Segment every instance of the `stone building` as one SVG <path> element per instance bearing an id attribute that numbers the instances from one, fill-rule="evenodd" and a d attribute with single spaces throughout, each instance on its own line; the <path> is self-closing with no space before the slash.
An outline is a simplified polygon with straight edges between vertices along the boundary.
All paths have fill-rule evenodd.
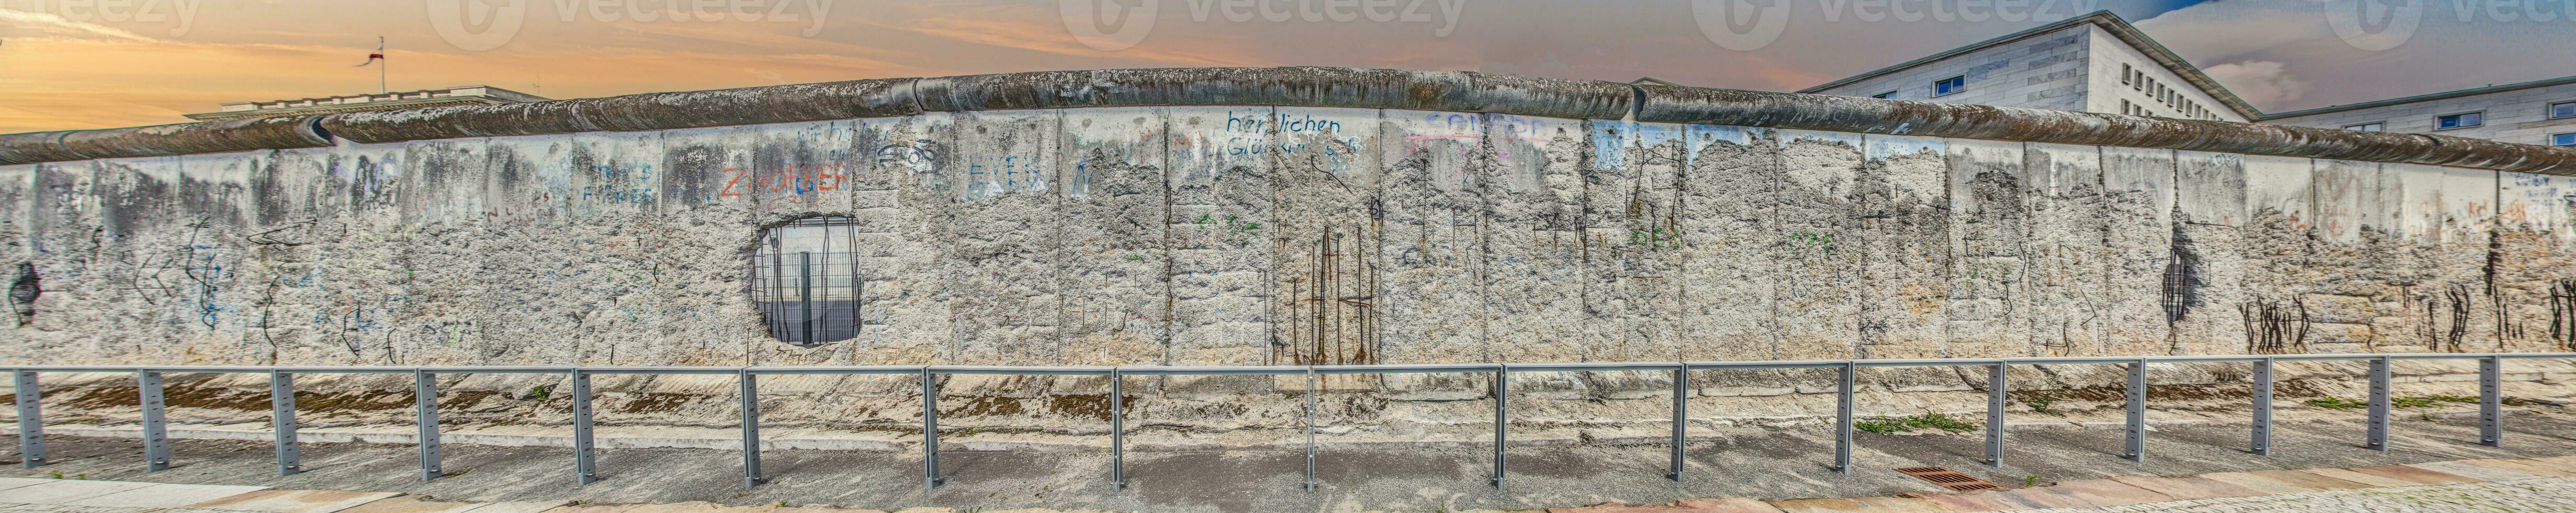
<path id="1" fill-rule="evenodd" d="M 2535 145 L 2576 146 L 2576 76 L 2278 113 L 2262 113 L 2188 63 L 2111 12 L 2101 11 L 1973 44 L 1798 91 L 1808 93 L 2224 121 L 2253 122 L 2351 130 L 2441 134 Z"/>
<path id="2" fill-rule="evenodd" d="M 1958 103 L 2238 122 L 2261 119 L 2262 114 L 2186 61 L 2111 12 L 2100 11 L 1972 44 L 1798 91 L 1806 93 L 1948 103 Z"/>
<path id="3" fill-rule="evenodd" d="M 2443 134 L 2518 143 L 2567 147 L 2576 145 L 2576 76 L 2485 87 L 2266 115 L 2264 123 L 2356 130 Z"/>

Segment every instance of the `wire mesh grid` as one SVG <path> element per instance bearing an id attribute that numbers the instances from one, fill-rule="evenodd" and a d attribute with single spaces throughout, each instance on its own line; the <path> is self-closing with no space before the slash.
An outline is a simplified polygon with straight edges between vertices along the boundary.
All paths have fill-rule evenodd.
<path id="1" fill-rule="evenodd" d="M 749 263 L 751 296 L 758 305 L 770 335 L 779 341 L 808 346 L 856 338 L 860 330 L 863 280 L 859 270 L 858 227 L 854 219 L 837 217 L 801 219 L 766 231 Z"/>

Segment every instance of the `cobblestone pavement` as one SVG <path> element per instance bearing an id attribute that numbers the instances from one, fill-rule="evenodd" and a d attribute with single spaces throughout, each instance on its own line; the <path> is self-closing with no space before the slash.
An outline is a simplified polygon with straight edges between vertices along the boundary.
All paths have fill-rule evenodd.
<path id="1" fill-rule="evenodd" d="M 2205 499 L 2102 508 L 2046 510 L 2061 513 L 2196 512 L 2223 513 L 2280 512 L 2528 512 L 2576 510 L 2576 478 L 2539 478 L 2509 481 L 2422 486 L 2355 489 L 2263 496 Z"/>

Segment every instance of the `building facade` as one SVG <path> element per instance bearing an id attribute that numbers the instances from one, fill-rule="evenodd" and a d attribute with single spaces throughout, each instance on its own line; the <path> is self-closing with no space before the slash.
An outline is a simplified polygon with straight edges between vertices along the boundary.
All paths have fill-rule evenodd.
<path id="1" fill-rule="evenodd" d="M 2264 122 L 2288 125 L 2372 131 L 2441 134 L 2527 144 L 2576 147 L 2576 76 L 2456 91 L 2267 115 Z"/>
<path id="2" fill-rule="evenodd" d="M 2019 32 L 1799 91 L 1805 93 L 2107 113 L 2171 118 L 2266 123 L 2351 130 L 2441 134 L 2525 144 L 2576 147 L 2576 76 L 2273 114 L 2266 114 L 2246 103 L 2192 65 L 2112 13 L 2102 11 Z"/>
<path id="3" fill-rule="evenodd" d="M 1799 91 L 1803 93 L 1874 97 L 1900 100 L 1974 104 L 2241 122 L 2259 118 L 2261 113 L 2115 15 L 2099 12 L 2003 36 Z"/>

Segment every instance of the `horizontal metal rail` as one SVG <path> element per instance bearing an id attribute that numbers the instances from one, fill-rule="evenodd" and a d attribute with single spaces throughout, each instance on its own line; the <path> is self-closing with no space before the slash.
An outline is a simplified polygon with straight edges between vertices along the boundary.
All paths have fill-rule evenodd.
<path id="1" fill-rule="evenodd" d="M 2387 450 L 2393 360 L 2466 360 L 2478 363 L 2481 386 L 2481 445 L 2502 446 L 2501 365 L 2506 359 L 2576 359 L 2576 353 L 2413 353 L 2377 354 L 2209 355 L 1761 361 L 1393 364 L 1286 366 L 975 366 L 937 365 L 819 366 L 211 366 L 36 365 L 2 366 L 13 379 L 23 467 L 47 465 L 41 413 L 40 376 L 45 373 L 97 373 L 131 375 L 140 396 L 147 471 L 169 468 L 162 383 L 167 375 L 199 373 L 268 374 L 277 465 L 281 476 L 305 471 L 297 449 L 294 374 L 407 374 L 413 376 L 422 480 L 441 478 L 436 377 L 445 374 L 557 374 L 567 379 L 573 414 L 574 482 L 582 486 L 599 479 L 592 450 L 591 375 L 734 375 L 739 383 L 744 477 L 746 488 L 768 481 L 761 469 L 757 375 L 916 375 L 921 387 L 925 486 L 944 484 L 938 464 L 938 400 L 941 375 L 1079 376 L 1110 377 L 1111 489 L 1124 490 L 1125 377 L 1136 376 L 1305 376 L 1306 490 L 1316 490 L 1316 380 L 1319 375 L 1491 373 L 1494 431 L 1491 486 L 1503 487 L 1512 373 L 1659 371 L 1671 375 L 1673 391 L 1669 479 L 1683 480 L 1691 371 L 1831 369 L 1837 372 L 1836 456 L 1828 468 L 1847 474 L 1852 466 L 1855 389 L 1860 368 L 1985 367 L 1989 373 L 1986 452 L 1981 462 L 2000 466 L 2005 448 L 2006 369 L 2013 366 L 2120 365 L 2127 371 L 2125 459 L 2143 461 L 2145 449 L 2146 368 L 2153 364 L 2253 364 L 2251 454 L 2271 455 L 2273 366 L 2280 361 L 2346 361 L 2364 364 L 2371 393 L 2366 447 Z"/>

